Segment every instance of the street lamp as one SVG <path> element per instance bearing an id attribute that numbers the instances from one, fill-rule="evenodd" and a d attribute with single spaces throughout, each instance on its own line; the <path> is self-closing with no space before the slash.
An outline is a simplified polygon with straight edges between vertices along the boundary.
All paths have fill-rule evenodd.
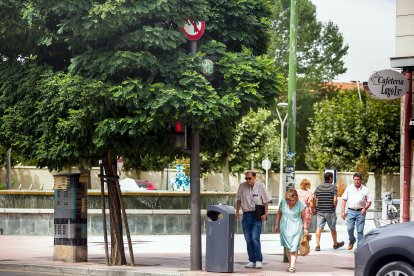
<path id="1" fill-rule="evenodd" d="M 355 80 L 351 80 L 351 83 L 356 83 L 357 84 L 357 88 L 359 97 L 359 100 L 362 101 L 360 89 L 360 81 L 359 80 L 353 81 Z"/>
<path id="2" fill-rule="evenodd" d="M 280 122 L 281 126 L 280 145 L 280 168 L 279 193 L 279 205 L 281 201 L 281 200 L 284 196 L 284 191 L 282 183 L 284 183 L 283 180 L 283 161 L 284 155 L 283 157 L 284 139 L 284 125 L 287 118 L 288 113 L 284 116 L 283 121 L 278 108 L 276 108 Z M 284 108 L 288 107 L 288 103 L 283 102 L 276 105 L 279 107 Z"/>

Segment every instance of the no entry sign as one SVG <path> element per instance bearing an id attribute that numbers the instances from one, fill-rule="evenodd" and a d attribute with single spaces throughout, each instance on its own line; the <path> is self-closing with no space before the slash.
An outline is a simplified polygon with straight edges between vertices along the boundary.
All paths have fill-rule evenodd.
<path id="1" fill-rule="evenodd" d="M 193 41 L 197 40 L 203 35 L 205 28 L 205 21 L 193 21 L 189 19 L 188 19 L 183 26 L 180 27 L 180 30 L 184 33 L 188 40 L 192 40 Z"/>

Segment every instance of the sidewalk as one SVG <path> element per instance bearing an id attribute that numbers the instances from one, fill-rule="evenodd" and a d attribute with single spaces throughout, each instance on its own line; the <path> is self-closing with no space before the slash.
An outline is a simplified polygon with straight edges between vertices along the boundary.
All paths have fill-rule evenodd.
<path id="1" fill-rule="evenodd" d="M 202 255 L 203 271 L 191 271 L 190 256 L 190 235 L 145 235 L 131 237 L 135 263 L 135 267 L 127 266 L 106 266 L 105 261 L 105 254 L 103 236 L 88 236 L 88 262 L 78 263 L 66 263 L 58 261 L 53 261 L 53 236 L 0 236 L 0 276 L 2 271 L 24 271 L 57 273 L 73 275 L 115 275 L 119 276 L 146 275 L 224 275 L 220 273 L 205 272 L 205 235 L 202 236 Z M 345 241 L 345 246 L 334 251 L 329 230 L 322 233 L 321 241 L 321 252 L 314 252 L 316 235 L 312 234 L 313 238 L 311 242 L 311 253 L 307 256 L 298 258 L 295 275 L 354 275 L 354 258 L 353 251 L 346 250 L 347 240 L 346 225 L 337 224 L 338 241 Z M 264 234 L 261 239 L 264 258 L 264 269 L 248 269 L 243 267 L 248 262 L 244 238 L 241 234 L 235 236 L 234 275 L 293 275 L 284 271 L 288 264 L 283 262 L 283 253 L 278 234 Z M 365 233 L 376 227 L 371 219 L 366 222 Z M 125 248 L 128 263 L 130 263 L 127 242 Z"/>

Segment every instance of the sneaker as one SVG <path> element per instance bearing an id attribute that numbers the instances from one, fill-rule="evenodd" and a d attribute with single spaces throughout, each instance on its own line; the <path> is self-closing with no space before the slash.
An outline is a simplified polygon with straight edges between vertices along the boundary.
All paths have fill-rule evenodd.
<path id="1" fill-rule="evenodd" d="M 262 262 L 258 261 L 257 261 L 255 265 L 256 270 L 257 269 L 261 269 L 263 266 Z"/>
<path id="2" fill-rule="evenodd" d="M 286 268 L 286 272 L 295 273 L 296 269 L 293 267 L 288 267 L 290 268 Z"/>
<path id="3" fill-rule="evenodd" d="M 256 264 L 252 262 L 250 262 L 244 266 L 247 268 L 255 268 L 256 266 Z"/>
<path id="4" fill-rule="evenodd" d="M 353 248 L 353 244 L 354 246 L 355 240 L 354 242 L 350 242 L 348 246 L 348 250 L 352 250 Z"/>
<path id="5" fill-rule="evenodd" d="M 342 241 L 338 243 L 336 244 L 338 245 L 333 245 L 333 248 L 336 249 L 337 249 L 343 246 L 344 244 L 344 242 Z"/>
<path id="6" fill-rule="evenodd" d="M 320 251 L 320 246 L 319 245 L 315 247 L 315 251 Z"/>

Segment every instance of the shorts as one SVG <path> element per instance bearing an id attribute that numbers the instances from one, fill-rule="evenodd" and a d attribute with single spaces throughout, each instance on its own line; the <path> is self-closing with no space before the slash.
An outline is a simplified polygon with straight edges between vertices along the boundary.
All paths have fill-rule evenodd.
<path id="1" fill-rule="evenodd" d="M 330 230 L 336 230 L 336 225 L 337 217 L 335 212 L 329 213 L 324 213 L 318 212 L 317 215 L 317 225 L 318 227 L 323 229 L 326 223 L 327 223 Z"/>

